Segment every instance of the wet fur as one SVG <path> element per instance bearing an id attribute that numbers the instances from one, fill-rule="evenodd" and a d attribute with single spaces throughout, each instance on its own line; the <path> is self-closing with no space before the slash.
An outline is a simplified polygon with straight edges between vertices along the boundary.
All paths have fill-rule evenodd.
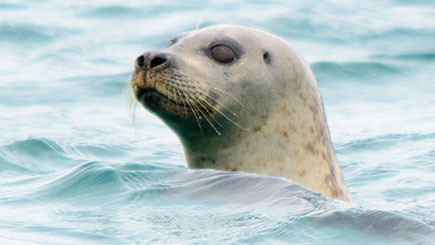
<path id="1" fill-rule="evenodd" d="M 146 76 L 138 69 L 133 73 L 131 81 L 134 92 L 146 88 L 155 88 L 163 97 L 140 102 L 160 118 L 175 131 L 183 145 L 188 166 L 194 168 L 209 168 L 230 171 L 244 171 L 287 178 L 332 198 L 350 201 L 350 196 L 343 180 L 330 138 L 321 97 L 316 81 L 309 67 L 287 42 L 271 34 L 254 29 L 236 26 L 215 26 L 183 34 L 173 39 L 171 46 L 163 51 L 176 55 L 176 64 L 167 69 L 150 72 Z M 217 65 L 207 54 L 207 48 L 214 43 L 226 38 L 230 44 L 236 42 L 240 50 L 240 58 L 233 65 Z"/>

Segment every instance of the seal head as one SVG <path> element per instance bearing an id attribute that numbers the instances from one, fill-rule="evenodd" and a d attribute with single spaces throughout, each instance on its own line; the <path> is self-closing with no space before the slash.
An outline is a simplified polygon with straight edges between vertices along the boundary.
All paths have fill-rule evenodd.
<path id="1" fill-rule="evenodd" d="M 291 46 L 285 40 L 264 31 L 239 26 L 219 25 L 181 34 L 172 39 L 166 49 L 156 52 L 147 52 L 137 58 L 131 80 L 131 85 L 136 98 L 146 108 L 164 121 L 178 136 L 183 146 L 187 163 L 190 168 L 207 168 L 231 171 L 242 171 L 286 178 L 332 198 L 349 201 L 350 197 L 337 162 L 330 138 L 322 102 L 317 83 L 309 67 Z"/>

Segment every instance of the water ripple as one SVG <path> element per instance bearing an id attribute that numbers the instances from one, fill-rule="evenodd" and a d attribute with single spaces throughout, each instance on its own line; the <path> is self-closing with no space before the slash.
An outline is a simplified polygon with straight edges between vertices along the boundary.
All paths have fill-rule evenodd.
<path id="1" fill-rule="evenodd" d="M 0 112 L 0 125 L 2 140 L 0 147 L 0 244 L 130 244 L 141 243 L 180 244 L 239 244 L 433 244 L 435 224 L 434 175 L 435 171 L 434 96 L 434 52 L 435 28 L 433 3 L 429 1 L 299 1 L 296 5 L 283 0 L 269 1 L 202 1 L 184 2 L 131 0 L 126 3 L 121 0 L 65 2 L 47 0 L 43 1 L 8 1 L 0 4 Z M 291 42 L 312 67 L 321 89 L 333 141 L 344 177 L 356 203 L 346 203 L 330 199 L 285 179 L 245 173 L 187 169 L 180 142 L 161 122 L 141 108 L 136 111 L 136 133 L 128 120 L 128 105 L 124 99 L 135 58 L 143 52 L 165 48 L 168 39 L 177 33 L 194 30 L 199 23 L 200 28 L 215 24 L 240 24 L 261 28 L 274 33 Z"/>

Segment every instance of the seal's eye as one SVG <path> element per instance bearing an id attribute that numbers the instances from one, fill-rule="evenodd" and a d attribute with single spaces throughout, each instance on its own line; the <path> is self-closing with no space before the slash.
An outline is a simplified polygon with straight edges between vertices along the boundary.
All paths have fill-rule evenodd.
<path id="1" fill-rule="evenodd" d="M 223 45 L 218 45 L 214 46 L 210 49 L 210 53 L 211 57 L 220 63 L 228 64 L 229 63 L 233 62 L 235 58 L 235 52 L 229 46 Z"/>

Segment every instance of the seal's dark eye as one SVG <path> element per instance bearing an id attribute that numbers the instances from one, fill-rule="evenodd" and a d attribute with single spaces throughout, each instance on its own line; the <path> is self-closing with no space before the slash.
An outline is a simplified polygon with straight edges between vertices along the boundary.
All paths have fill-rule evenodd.
<path id="1" fill-rule="evenodd" d="M 231 63 L 235 58 L 235 54 L 233 50 L 229 47 L 225 45 L 216 45 L 210 49 L 210 53 L 211 57 L 220 63 L 225 63 L 223 64 Z"/>

